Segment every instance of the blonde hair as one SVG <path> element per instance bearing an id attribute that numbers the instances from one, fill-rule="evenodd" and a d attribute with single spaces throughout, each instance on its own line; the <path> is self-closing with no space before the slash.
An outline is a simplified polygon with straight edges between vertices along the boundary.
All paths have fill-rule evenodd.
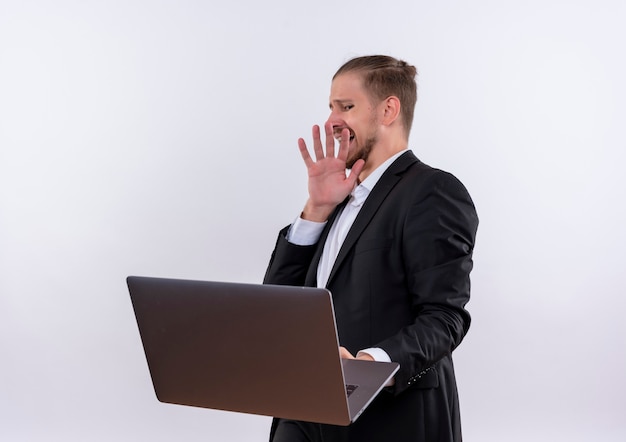
<path id="1" fill-rule="evenodd" d="M 418 70 L 404 61 L 386 55 L 373 55 L 353 58 L 340 67 L 332 78 L 334 79 L 342 73 L 351 72 L 357 72 L 362 74 L 363 84 L 370 97 L 377 103 L 393 95 L 399 99 L 401 106 L 401 115 L 407 138 L 412 126 L 417 98 L 417 84 L 415 79 Z"/>

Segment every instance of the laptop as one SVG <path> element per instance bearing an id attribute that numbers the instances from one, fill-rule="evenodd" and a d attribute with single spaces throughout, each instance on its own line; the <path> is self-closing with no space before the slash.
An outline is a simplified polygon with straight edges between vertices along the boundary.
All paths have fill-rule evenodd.
<path id="1" fill-rule="evenodd" d="M 128 276 L 127 281 L 140 335 L 157 399 L 161 402 L 345 426 L 356 420 L 399 368 L 398 363 L 390 363 L 341 359 L 331 296 L 329 290 L 317 288 L 169 279 Z"/>

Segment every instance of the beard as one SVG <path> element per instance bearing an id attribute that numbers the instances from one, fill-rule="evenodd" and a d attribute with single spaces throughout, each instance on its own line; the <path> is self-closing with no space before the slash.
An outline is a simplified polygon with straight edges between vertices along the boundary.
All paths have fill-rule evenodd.
<path id="1" fill-rule="evenodd" d="M 366 162 L 368 157 L 377 141 L 377 138 L 374 134 L 366 139 L 362 146 L 357 146 L 356 150 L 349 155 L 346 161 L 346 168 L 351 169 L 357 160 L 362 159 Z"/>
<path id="2" fill-rule="evenodd" d="M 378 141 L 378 133 L 376 128 L 378 124 L 378 120 L 375 112 L 373 110 L 369 119 L 369 134 L 365 137 L 363 145 L 360 144 L 358 140 L 354 152 L 348 155 L 346 162 L 346 168 L 351 169 L 357 160 L 362 159 L 366 162 L 375 145 Z"/>

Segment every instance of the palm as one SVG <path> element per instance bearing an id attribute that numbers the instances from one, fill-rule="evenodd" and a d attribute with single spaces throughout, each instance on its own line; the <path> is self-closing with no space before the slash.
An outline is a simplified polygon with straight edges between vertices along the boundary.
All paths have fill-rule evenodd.
<path id="1" fill-rule="evenodd" d="M 353 187 L 353 183 L 346 179 L 346 163 L 338 158 L 330 157 L 326 157 L 315 162 L 307 168 L 308 172 L 308 187 L 309 195 L 313 202 L 320 205 L 338 205 L 349 194 Z"/>
<path id="2" fill-rule="evenodd" d="M 325 150 L 322 146 L 319 126 L 313 126 L 313 148 L 316 160 L 313 160 L 303 139 L 299 139 L 299 148 L 308 172 L 308 182 L 309 198 L 312 206 L 333 208 L 345 199 L 354 187 L 359 173 L 363 166 L 363 161 L 356 162 L 350 174 L 346 177 L 346 163 L 349 147 L 349 131 L 345 128 L 337 154 L 335 156 L 335 143 L 332 126 L 327 122 L 325 126 Z"/>

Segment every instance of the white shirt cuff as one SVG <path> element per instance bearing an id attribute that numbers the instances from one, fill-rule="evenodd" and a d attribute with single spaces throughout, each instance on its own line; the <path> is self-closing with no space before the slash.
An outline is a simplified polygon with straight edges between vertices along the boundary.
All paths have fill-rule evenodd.
<path id="1" fill-rule="evenodd" d="M 292 244 L 303 246 L 308 246 L 317 243 L 326 224 L 326 222 L 317 222 L 305 220 L 299 217 L 298 217 L 290 227 L 285 238 Z"/>
<path id="2" fill-rule="evenodd" d="M 357 354 L 357 358 L 360 353 L 365 353 L 371 356 L 375 361 L 382 362 L 391 362 L 391 358 L 390 357 L 385 351 L 380 348 L 366 348 L 368 349 L 360 350 Z"/>

